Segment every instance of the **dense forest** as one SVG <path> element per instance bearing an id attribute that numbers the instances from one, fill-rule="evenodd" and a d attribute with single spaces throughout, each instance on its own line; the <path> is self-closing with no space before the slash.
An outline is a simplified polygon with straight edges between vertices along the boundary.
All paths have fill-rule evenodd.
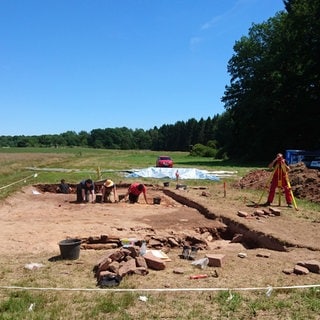
<path id="1" fill-rule="evenodd" d="M 227 66 L 230 77 L 230 84 L 226 86 L 222 100 L 225 105 L 225 112 L 206 119 L 191 119 L 185 122 L 179 121 L 174 124 L 167 124 L 147 130 L 140 129 L 116 128 L 94 129 L 90 133 L 83 131 L 78 133 L 71 131 L 56 135 L 24 136 L 0 136 L 0 147 L 39 147 L 86 146 L 94 148 L 129 149 L 143 149 L 177 151 L 189 151 L 193 154 L 221 158 L 227 158 L 250 160 L 264 160 L 272 158 L 277 152 L 283 152 L 287 149 L 304 149 L 315 150 L 320 149 L 320 59 L 320 0 L 284 0 L 284 10 L 260 24 L 253 24 L 249 30 L 247 35 L 235 42 L 233 55 L 230 59 Z"/>
<path id="2" fill-rule="evenodd" d="M 320 100 L 320 0 L 284 0 L 285 10 L 261 24 L 253 25 L 250 29 L 248 35 L 235 43 L 234 54 L 227 65 L 231 78 L 230 85 L 226 87 L 225 95 L 222 99 L 229 114 L 231 125 L 231 134 L 232 138 L 223 145 L 231 157 L 265 158 L 278 150 L 293 149 L 320 149 Z"/>
<path id="3" fill-rule="evenodd" d="M 159 128 L 155 127 L 149 130 L 137 129 L 133 130 L 125 127 L 117 128 L 93 129 L 90 133 L 83 131 L 77 133 L 73 131 L 68 131 L 62 134 L 50 135 L 28 136 L 0 136 L 0 147 L 52 147 L 75 146 L 110 149 L 124 149 L 122 150 L 135 149 L 166 150 L 171 151 L 189 151 L 197 144 L 204 145 L 216 149 L 215 141 L 213 141 L 215 134 L 215 126 L 220 116 L 212 118 L 209 117 L 205 120 L 201 119 L 198 121 L 192 118 L 186 122 L 180 121 L 173 125 L 164 125 Z"/>

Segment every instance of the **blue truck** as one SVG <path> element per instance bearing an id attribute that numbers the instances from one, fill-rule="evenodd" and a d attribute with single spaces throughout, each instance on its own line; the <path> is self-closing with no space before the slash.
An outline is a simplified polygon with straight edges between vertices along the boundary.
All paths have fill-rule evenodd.
<path id="1" fill-rule="evenodd" d="M 285 158 L 288 164 L 294 164 L 299 162 L 303 162 L 308 168 L 311 168 L 320 169 L 320 150 L 315 151 L 303 150 L 286 150 L 285 154 Z"/>

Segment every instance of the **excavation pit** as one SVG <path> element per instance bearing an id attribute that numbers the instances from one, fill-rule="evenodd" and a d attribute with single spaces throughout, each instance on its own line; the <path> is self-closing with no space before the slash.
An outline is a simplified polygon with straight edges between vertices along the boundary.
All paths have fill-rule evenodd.
<path id="1" fill-rule="evenodd" d="M 262 232 L 252 229 L 245 223 L 238 222 L 239 220 L 221 216 L 219 212 L 215 212 L 201 203 L 188 198 L 188 194 L 185 189 L 179 190 L 172 188 L 157 186 L 147 186 L 148 191 L 147 194 L 151 204 L 156 204 L 156 210 L 144 205 L 144 200 L 141 195 L 139 203 L 134 205 L 126 203 L 104 204 L 98 208 L 102 210 L 104 206 L 108 212 L 113 211 L 112 218 L 116 219 L 118 213 L 119 205 L 124 206 L 121 211 L 128 211 L 127 217 L 133 217 L 135 224 L 147 224 L 147 227 L 140 227 L 139 234 L 143 236 L 151 234 L 145 230 L 155 229 L 157 233 L 163 234 L 163 238 L 167 239 L 171 237 L 175 239 L 174 243 L 182 246 L 185 240 L 192 244 L 196 243 L 204 249 L 209 246 L 204 243 L 213 242 L 216 240 L 222 240 L 235 241 L 239 242 L 248 249 L 263 248 L 280 251 L 286 251 L 287 248 L 294 245 L 278 239 Z M 49 193 L 56 193 L 56 189 L 57 185 L 40 184 L 35 186 L 40 192 Z M 124 194 L 128 188 L 129 184 L 117 185 L 118 194 Z M 159 242 L 157 249 L 164 245 L 169 246 L 174 246 L 167 241 Z M 118 233 L 122 228 L 127 230 L 125 226 L 121 226 L 121 221 L 115 229 Z M 73 203 L 74 194 L 65 195 L 70 199 L 69 204 Z M 101 186 L 96 183 L 96 193 L 99 193 Z M 134 230 L 130 229 L 129 233 L 136 237 Z M 170 230 L 173 235 L 166 235 L 167 230 Z M 129 236 L 128 234 L 122 233 L 122 236 Z M 192 236 L 187 240 L 188 234 Z M 75 191 L 75 186 L 71 186 Z M 89 236 L 82 234 L 83 237 Z"/>
<path id="2" fill-rule="evenodd" d="M 56 185 L 47 185 L 40 189 L 35 185 L 22 186 L 21 190 L 7 197 L 1 204 L 0 216 L 1 230 L 0 236 L 3 265 L 10 266 L 13 274 L 24 276 L 21 266 L 31 261 L 57 261 L 48 258 L 59 256 L 59 250 L 57 244 L 59 240 L 69 238 L 86 239 L 90 242 L 99 240 L 106 241 L 106 235 L 111 242 L 108 247 L 96 242 L 96 248 L 118 247 L 119 239 L 128 238 L 146 239 L 153 248 L 164 242 L 164 249 L 169 249 L 168 255 L 172 260 L 162 272 L 154 272 L 136 281 L 136 276 L 128 278 L 133 288 L 166 288 L 202 286 L 217 288 L 262 287 L 288 285 L 302 285 L 319 283 L 319 274 L 308 273 L 308 275 L 293 277 L 281 272 L 295 266 L 298 261 L 319 260 L 320 234 L 319 230 L 320 216 L 319 210 L 313 210 L 306 206 L 302 209 L 298 198 L 299 211 L 280 206 L 281 215 L 267 218 L 244 218 L 237 215 L 238 210 L 247 211 L 250 215 L 255 209 L 249 206 L 247 199 L 256 200 L 252 193 L 246 190 L 246 183 L 241 189 L 227 183 L 225 195 L 222 183 L 215 182 L 196 187 L 192 182 L 186 190 L 175 190 L 175 183 L 167 187 L 152 185 L 147 186 L 148 205 L 141 196 L 138 204 L 130 204 L 122 201 L 118 203 L 75 203 L 75 194 L 54 194 Z M 198 241 L 205 239 L 207 249 L 198 251 L 198 257 L 202 258 L 207 254 L 225 254 L 224 265 L 218 270 L 218 278 L 190 281 L 189 275 L 199 271 L 194 269 L 189 260 L 179 258 L 183 250 L 179 245 L 184 241 Z M 107 251 L 87 250 L 81 249 L 80 260 L 64 264 L 55 263 L 55 268 L 51 268 L 52 272 L 61 267 L 55 279 L 64 279 L 65 272 L 77 269 L 78 263 L 84 271 L 79 277 L 86 278 L 94 263 L 104 255 Z M 161 194 L 161 205 L 153 205 L 152 197 Z M 119 186 L 118 193 L 125 194 L 129 184 Z M 303 191 L 311 187 L 311 179 L 308 183 L 303 183 Z M 185 274 L 174 274 L 176 268 L 185 270 Z M 216 228 L 216 223 L 226 225 L 226 229 Z M 92 279 L 92 287 L 96 285 L 96 279 Z M 214 271 L 211 266 L 206 272 Z M 58 288 L 65 283 L 57 283 Z M 312 196 L 320 194 L 313 191 Z M 76 278 L 75 287 L 79 284 Z M 4 284 L 9 285 L 6 278 Z M 178 246 L 174 247 L 177 239 Z M 77 276 L 70 273 L 70 277 Z"/>

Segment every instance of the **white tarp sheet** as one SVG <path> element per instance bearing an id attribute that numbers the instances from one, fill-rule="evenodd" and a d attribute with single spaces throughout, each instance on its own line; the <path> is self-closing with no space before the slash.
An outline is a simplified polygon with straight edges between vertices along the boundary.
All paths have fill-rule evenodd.
<path id="1" fill-rule="evenodd" d="M 219 181 L 220 180 L 218 176 L 209 172 L 206 170 L 201 170 L 193 168 L 168 168 L 151 167 L 143 169 L 136 170 L 125 176 L 128 178 L 142 177 L 146 178 L 148 177 L 157 178 L 161 178 L 176 179 L 176 174 L 178 171 L 179 179 L 206 179 L 210 180 Z"/>

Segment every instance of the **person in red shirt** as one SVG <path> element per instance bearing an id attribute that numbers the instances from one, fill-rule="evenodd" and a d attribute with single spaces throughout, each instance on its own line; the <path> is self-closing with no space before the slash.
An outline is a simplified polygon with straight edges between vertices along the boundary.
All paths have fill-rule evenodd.
<path id="1" fill-rule="evenodd" d="M 132 183 L 128 189 L 127 193 L 125 196 L 124 201 L 126 201 L 128 197 L 130 203 L 134 203 L 138 202 L 139 197 L 142 192 L 146 203 L 147 205 L 148 203 L 146 195 L 146 188 L 143 184 L 139 183 Z"/>

